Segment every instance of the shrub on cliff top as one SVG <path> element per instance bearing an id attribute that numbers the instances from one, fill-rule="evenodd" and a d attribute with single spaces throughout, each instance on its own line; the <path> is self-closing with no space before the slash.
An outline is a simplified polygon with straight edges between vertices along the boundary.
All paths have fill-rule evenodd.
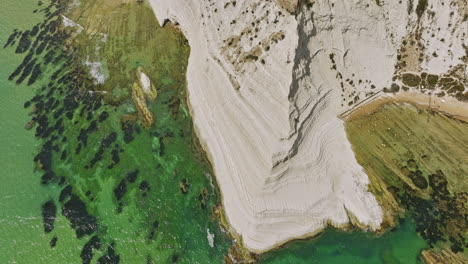
<path id="1" fill-rule="evenodd" d="M 425 11 L 428 5 L 428 0 L 419 0 L 418 3 L 416 10 L 416 12 L 419 19 Z"/>
<path id="2" fill-rule="evenodd" d="M 406 73 L 402 75 L 402 80 L 403 84 L 404 84 L 411 87 L 415 87 L 419 85 L 421 81 L 421 78 L 417 75 L 409 73 Z"/>

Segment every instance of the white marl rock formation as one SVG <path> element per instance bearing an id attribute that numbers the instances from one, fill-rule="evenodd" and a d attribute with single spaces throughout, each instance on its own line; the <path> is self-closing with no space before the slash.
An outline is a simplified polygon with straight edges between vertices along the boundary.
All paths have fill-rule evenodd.
<path id="1" fill-rule="evenodd" d="M 356 161 L 339 115 L 360 102 L 375 95 L 384 87 L 391 87 L 393 81 L 402 80 L 397 75 L 404 71 L 412 72 L 429 71 L 433 68 L 436 75 L 448 72 L 456 65 L 463 64 L 463 44 L 467 44 L 466 4 L 463 0 L 457 1 L 432 0 L 427 7 L 415 0 L 331 0 L 299 1 L 298 6 L 291 0 L 149 0 L 160 23 L 168 21 L 178 24 L 188 40 L 191 48 L 187 76 L 189 101 L 198 135 L 211 160 L 222 195 L 226 215 L 232 228 L 240 235 L 245 246 L 254 252 L 262 252 L 289 240 L 318 232 L 328 224 L 344 226 L 353 218 L 360 225 L 374 230 L 380 227 L 383 213 L 375 198 L 367 189 L 369 181 L 363 169 Z M 436 28 L 447 27 L 450 22 L 453 32 L 446 36 Z M 406 41 L 411 42 L 403 51 L 402 43 Z M 433 51 L 443 56 L 432 56 Z"/>

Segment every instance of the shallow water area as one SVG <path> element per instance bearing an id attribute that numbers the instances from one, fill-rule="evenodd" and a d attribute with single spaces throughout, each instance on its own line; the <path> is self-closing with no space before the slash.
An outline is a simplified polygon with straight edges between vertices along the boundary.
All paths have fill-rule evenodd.
<path id="1" fill-rule="evenodd" d="M 117 27 L 138 28 L 140 24 L 155 29 L 149 36 L 152 45 L 168 45 L 167 50 L 162 49 L 148 57 L 124 45 L 127 40 L 125 31 L 111 31 L 112 53 L 120 56 L 112 57 L 111 76 L 106 79 L 124 85 L 134 81 L 131 73 L 112 80 L 113 67 L 124 66 L 131 70 L 142 66 L 158 86 L 158 99 L 147 106 L 155 116 L 154 125 L 149 129 L 143 128 L 131 114 L 135 109 L 126 92 L 127 99 L 109 104 L 95 93 L 95 88 L 81 68 L 88 65 L 75 53 L 71 55 L 61 52 L 66 39 L 56 39 L 58 32 L 52 25 L 61 19 L 47 1 L 10 1 L 2 9 L 0 25 L 0 42 L 4 45 L 15 28 L 22 34 L 30 33 L 29 41 L 21 42 L 29 53 L 22 51 L 15 53 L 19 38 L 0 51 L 2 64 L 0 83 L 2 87 L 2 166 L 5 170 L 0 191 L 1 263 L 166 263 L 189 263 L 214 261 L 221 262 L 231 242 L 221 230 L 211 210 L 218 202 L 215 187 L 211 182 L 211 170 L 194 135 L 185 102 L 184 66 L 189 50 L 174 29 L 159 27 L 148 6 L 128 6 L 127 12 L 135 19 L 136 11 L 152 17 L 147 21 L 116 19 Z M 40 68 L 37 80 L 27 75 L 21 83 L 21 77 L 10 75 L 27 55 L 32 53 L 33 68 Z M 85 45 L 95 45 L 92 41 L 81 45 L 95 52 L 95 48 Z M 124 49 L 132 58 L 128 58 L 118 49 Z"/>
<path id="2" fill-rule="evenodd" d="M 276 263 L 280 264 L 291 263 L 303 264 L 314 263 L 328 263 L 332 264 L 347 263 L 377 264 L 384 263 L 420 263 L 419 256 L 420 250 L 424 249 L 427 245 L 423 239 L 416 234 L 414 224 L 411 220 L 402 221 L 398 227 L 384 234 L 383 236 L 377 237 L 374 234 L 356 230 L 348 233 L 343 231 L 328 229 L 317 237 L 310 240 L 305 240 L 295 241 L 276 251 L 266 253 L 263 257 L 260 263 Z"/>

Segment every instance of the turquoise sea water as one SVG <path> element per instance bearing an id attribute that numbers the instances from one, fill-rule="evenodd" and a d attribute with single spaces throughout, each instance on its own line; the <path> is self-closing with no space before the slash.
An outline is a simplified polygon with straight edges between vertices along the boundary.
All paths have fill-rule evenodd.
<path id="1" fill-rule="evenodd" d="M 69 154 L 76 151 L 79 131 L 90 126 L 91 121 L 78 115 L 79 108 L 72 119 L 66 123 L 66 130 L 51 135 L 68 138 L 57 145 L 58 151 L 52 155 L 53 170 L 56 175 L 48 184 L 40 184 L 43 173 L 33 160 L 48 139 L 35 138 L 34 129 L 26 130 L 25 125 L 31 118 L 31 108 L 24 109 L 23 104 L 38 94 L 45 94 L 40 88 L 51 83 L 50 76 L 60 65 L 51 65 L 43 69 L 43 78 L 29 86 L 6 80 L 12 71 L 21 63 L 26 54 L 15 54 L 13 47 L 4 49 L 0 48 L 0 164 L 2 169 L 0 189 L 0 263 L 82 263 L 84 248 L 95 237 L 100 239 L 99 247 L 92 248 L 92 263 L 222 263 L 227 250 L 232 243 L 226 234 L 221 231 L 217 220 L 211 210 L 218 200 L 214 189 L 210 182 L 211 169 L 197 146 L 184 102 L 185 94 L 179 92 L 185 85 L 172 76 L 167 75 L 157 101 L 150 109 L 155 113 L 156 125 L 149 131 L 136 128 L 133 141 L 126 143 L 120 127 L 119 113 L 124 113 L 132 106 L 125 104 L 118 107 L 104 105 L 97 110 L 92 120 L 105 111 L 109 113 L 109 118 L 100 124 L 99 132 L 90 134 L 87 144 L 79 154 Z M 417 263 L 419 251 L 427 245 L 415 232 L 414 223 L 405 220 L 398 228 L 379 237 L 360 231 L 349 233 L 329 229 L 317 238 L 289 243 L 285 248 L 270 252 L 260 257 L 260 263 Z M 27 0 L 4 0 L 0 12 L 0 47 L 4 44 L 14 29 L 27 30 L 44 20 L 44 13 L 32 11 L 38 8 L 37 1 Z M 66 204 L 71 201 L 84 203 L 87 214 L 95 219 L 85 235 L 78 235 L 77 228 L 71 222 L 74 218 L 63 212 Z M 117 136 L 116 143 L 121 144 L 105 151 L 102 162 L 92 169 L 84 168 L 99 150 L 102 141 L 114 131 Z M 57 207 L 52 230 L 45 231 L 41 209 L 49 202 Z M 109 168 L 111 149 L 120 149 L 120 161 L 113 168 Z M 205 188 L 210 194 L 206 209 L 200 205 L 200 195 Z M 181 104 L 177 114 L 167 106 L 175 98 L 180 98 Z M 72 187 L 74 196 L 61 199 L 61 195 L 68 186 Z M 180 183 L 186 180 L 190 185 L 187 195 L 180 191 Z M 209 246 L 208 233 L 214 234 L 214 247 Z M 50 96 L 62 104 L 63 98 L 53 92 Z M 136 170 L 138 174 L 135 181 L 127 174 Z M 68 151 L 68 158 L 60 159 L 62 151 Z M 45 112 L 50 122 L 58 121 Z"/>
<path id="2" fill-rule="evenodd" d="M 401 221 L 399 226 L 379 237 L 372 234 L 361 231 L 355 231 L 348 233 L 342 231 L 329 229 L 316 238 L 309 240 L 295 241 L 289 244 L 284 248 L 264 254 L 260 263 L 269 263 L 282 264 L 286 263 L 309 264 L 318 264 L 322 263 L 333 264 L 349 263 L 364 264 L 374 264 L 383 263 L 387 264 L 422 263 L 419 257 L 420 250 L 424 249 L 426 245 L 425 241 L 418 236 L 415 232 L 415 225 L 411 220 Z"/>

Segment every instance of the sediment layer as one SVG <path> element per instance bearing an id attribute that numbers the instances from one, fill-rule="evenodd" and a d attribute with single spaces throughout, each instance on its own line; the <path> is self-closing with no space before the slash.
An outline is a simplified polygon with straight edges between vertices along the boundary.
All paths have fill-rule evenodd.
<path id="1" fill-rule="evenodd" d="M 272 1 L 224 1 L 150 0 L 155 13 L 161 24 L 169 21 L 179 25 L 189 42 L 191 51 L 187 73 L 189 100 L 196 130 L 210 157 L 222 194 L 226 216 L 233 229 L 240 235 L 245 246 L 252 251 L 261 252 L 292 239 L 313 234 L 330 224 L 339 227 L 351 223 L 377 231 L 383 219 L 383 213 L 376 199 L 368 190 L 369 179 L 363 169 L 356 161 L 339 115 L 382 92 L 396 93 L 406 80 L 404 73 L 455 75 L 464 91 L 459 86 L 453 95 L 465 92 L 466 80 L 459 73 L 466 69 L 463 32 L 468 28 L 464 18 L 466 7 L 463 3 L 448 6 L 437 2 L 429 6 L 412 6 L 412 1 L 384 1 L 358 0 L 351 2 L 343 0 L 332 2 L 326 1 Z M 410 89 L 416 92 L 432 92 L 424 88 L 421 81 Z M 450 45 L 450 55 L 442 58 L 430 53 L 445 53 L 446 45 Z M 437 27 L 450 28 L 445 35 L 437 31 Z"/>

